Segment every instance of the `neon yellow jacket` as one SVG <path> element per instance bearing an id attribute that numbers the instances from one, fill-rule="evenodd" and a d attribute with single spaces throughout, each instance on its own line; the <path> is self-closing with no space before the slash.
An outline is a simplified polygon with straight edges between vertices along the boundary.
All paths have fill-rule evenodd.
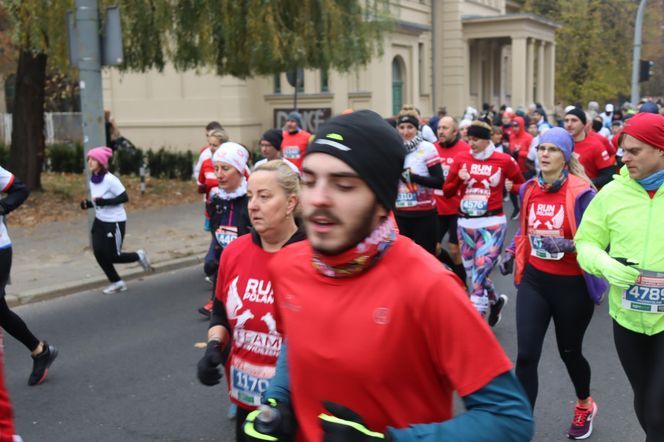
<path id="1" fill-rule="evenodd" d="M 664 186 L 660 187 L 652 199 L 639 183 L 629 177 L 626 167 L 622 167 L 619 175 L 614 176 L 614 180 L 602 188 L 591 202 L 585 212 L 575 238 L 578 261 L 583 270 L 601 277 L 600 255 L 607 254 L 606 249 L 610 247 L 608 254 L 612 257 L 630 258 L 636 260 L 639 268 L 652 271 L 664 272 Z M 609 295 L 609 313 L 622 326 L 634 332 L 652 335 L 664 331 L 664 313 L 639 312 L 622 307 L 623 289 L 611 285 Z"/>

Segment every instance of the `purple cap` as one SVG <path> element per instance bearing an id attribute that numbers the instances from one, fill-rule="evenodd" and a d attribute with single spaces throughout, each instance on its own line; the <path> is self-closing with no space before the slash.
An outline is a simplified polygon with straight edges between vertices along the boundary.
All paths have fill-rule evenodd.
<path id="1" fill-rule="evenodd" d="M 574 146 L 574 139 L 565 129 L 558 127 L 554 127 L 544 132 L 540 137 L 539 144 L 548 143 L 552 144 L 559 148 L 564 153 L 565 163 L 569 162 Z"/>

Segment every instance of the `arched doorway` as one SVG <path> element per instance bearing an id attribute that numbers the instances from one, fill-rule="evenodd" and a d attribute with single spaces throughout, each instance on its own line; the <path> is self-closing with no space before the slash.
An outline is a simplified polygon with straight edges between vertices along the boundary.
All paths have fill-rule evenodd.
<path id="1" fill-rule="evenodd" d="M 397 115 L 401 109 L 404 101 L 405 66 L 403 59 L 399 56 L 395 56 L 392 62 L 392 114 Z"/>

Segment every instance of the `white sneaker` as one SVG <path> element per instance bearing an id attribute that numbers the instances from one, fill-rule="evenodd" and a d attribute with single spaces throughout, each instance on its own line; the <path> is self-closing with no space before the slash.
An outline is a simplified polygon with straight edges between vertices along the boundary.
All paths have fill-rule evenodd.
<path id="1" fill-rule="evenodd" d="M 147 272 L 151 270 L 150 260 L 149 259 L 146 252 L 141 249 L 136 252 L 139 258 L 139 263 L 145 272 Z"/>
<path id="2" fill-rule="evenodd" d="M 113 283 L 103 290 L 104 295 L 105 294 L 111 294 L 120 292 L 125 291 L 127 290 L 127 286 L 125 282 L 122 280 L 120 280 L 114 283 Z"/>

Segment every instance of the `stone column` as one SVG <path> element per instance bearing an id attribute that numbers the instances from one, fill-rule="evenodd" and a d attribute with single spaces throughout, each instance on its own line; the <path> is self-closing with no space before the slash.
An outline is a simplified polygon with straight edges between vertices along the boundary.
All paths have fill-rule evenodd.
<path id="1" fill-rule="evenodd" d="M 544 65 L 545 77 L 543 104 L 547 107 L 548 110 L 553 111 L 555 104 L 555 43 L 551 42 L 546 42 L 544 53 L 544 57 L 545 61 Z"/>
<path id="2" fill-rule="evenodd" d="M 540 40 L 537 45 L 537 78 L 536 76 L 537 92 L 535 97 L 535 101 L 544 104 L 546 94 L 545 73 L 545 42 Z"/>
<path id="3" fill-rule="evenodd" d="M 523 104 L 526 106 L 533 102 L 534 76 L 534 46 L 535 44 L 533 39 L 529 38 L 527 41 L 527 57 L 526 61 L 527 65 L 526 74 L 526 92 L 525 96 L 526 102 Z"/>
<path id="4" fill-rule="evenodd" d="M 527 38 L 523 37 L 512 38 L 511 69 L 511 107 L 515 109 L 519 105 L 526 105 L 527 98 L 526 96 L 527 50 Z"/>

